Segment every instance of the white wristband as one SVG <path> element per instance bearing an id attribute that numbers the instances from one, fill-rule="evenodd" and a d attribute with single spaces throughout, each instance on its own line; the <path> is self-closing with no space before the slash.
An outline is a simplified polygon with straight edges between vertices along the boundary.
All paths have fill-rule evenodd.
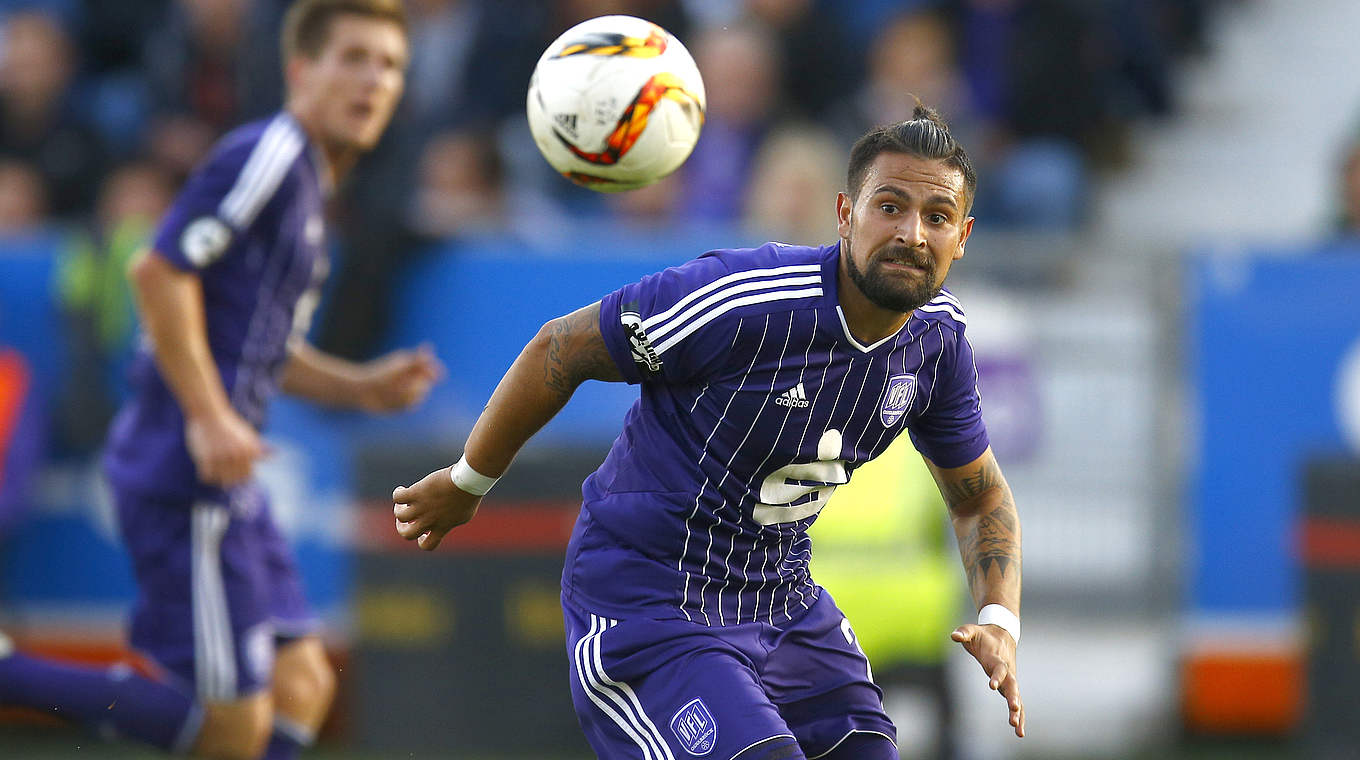
<path id="1" fill-rule="evenodd" d="M 978 612 L 978 625 L 995 625 L 1009 632 L 1017 645 L 1020 638 L 1020 621 L 1017 615 L 1007 608 L 999 604 L 987 604 Z"/>
<path id="2" fill-rule="evenodd" d="M 494 486 L 498 479 L 486 476 L 473 469 L 468 463 L 465 454 L 450 469 L 451 480 L 458 489 L 475 496 L 483 496 Z"/>

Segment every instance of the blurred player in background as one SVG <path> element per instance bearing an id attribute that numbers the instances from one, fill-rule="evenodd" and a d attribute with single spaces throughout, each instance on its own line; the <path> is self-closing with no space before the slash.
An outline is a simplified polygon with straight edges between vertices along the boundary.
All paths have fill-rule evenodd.
<path id="1" fill-rule="evenodd" d="M 480 500 L 528 439 L 560 410 L 585 379 L 639 383 L 642 392 L 605 462 L 583 485 L 584 503 L 569 546 L 561 584 L 575 707 L 588 739 L 601 757 L 836 758 L 896 758 L 895 732 L 850 624 L 808 573 L 808 528 L 835 489 L 906 430 L 924 456 L 948 506 L 980 619 L 951 633 L 977 659 L 1007 702 L 1016 736 L 1026 728 L 1015 663 L 1021 591 L 1020 525 L 1010 490 L 989 447 L 963 308 L 941 285 L 969 239 L 976 179 L 968 157 L 933 111 L 918 104 L 911 120 L 870 131 L 851 150 L 846 191 L 837 197 L 839 243 L 819 248 L 773 244 L 746 250 L 719 250 L 626 287 L 545 326 L 506 373 L 471 433 L 460 461 L 392 494 L 398 534 L 432 551 L 451 529 L 473 518 Z"/>
<path id="2" fill-rule="evenodd" d="M 329 707 L 336 682 L 305 599 L 292 555 L 275 526 L 265 494 L 251 479 L 254 464 L 268 452 L 260 434 L 268 402 L 280 390 L 322 403 L 379 412 L 401 409 L 422 399 L 443 369 L 427 350 L 400 352 L 360 365 L 314 350 L 303 339 L 326 267 L 323 203 L 337 182 L 384 132 L 403 90 L 408 56 L 406 20 L 400 0 L 298 0 L 287 13 L 282 32 L 287 98 L 283 112 L 229 133 L 191 177 L 162 221 L 151 251 L 137 258 L 129 269 L 147 339 L 134 367 L 134 396 L 111 426 L 105 462 L 140 591 L 131 624 L 130 642 L 160 670 L 154 681 L 121 669 L 101 671 L 64 667 L 14 653 L 0 659 L 0 703 L 29 706 L 169 750 L 220 758 L 292 758 L 311 742 Z"/>

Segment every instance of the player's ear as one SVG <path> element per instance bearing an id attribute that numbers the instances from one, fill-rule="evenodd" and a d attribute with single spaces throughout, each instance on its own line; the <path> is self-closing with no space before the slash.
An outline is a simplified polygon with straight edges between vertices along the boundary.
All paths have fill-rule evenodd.
<path id="1" fill-rule="evenodd" d="M 845 192 L 839 192 L 836 201 L 837 206 L 838 234 L 842 239 L 849 239 L 850 235 L 850 226 L 853 203 L 852 199 Z"/>
<path id="2" fill-rule="evenodd" d="M 963 221 L 959 242 L 957 248 L 953 256 L 953 260 L 958 260 L 964 257 L 966 243 L 971 233 L 975 218 L 970 216 Z"/>
<path id="3" fill-rule="evenodd" d="M 308 59 L 304 56 L 294 54 L 286 63 L 284 69 L 286 83 L 289 93 L 296 93 L 304 89 L 305 83 L 308 73 Z"/>

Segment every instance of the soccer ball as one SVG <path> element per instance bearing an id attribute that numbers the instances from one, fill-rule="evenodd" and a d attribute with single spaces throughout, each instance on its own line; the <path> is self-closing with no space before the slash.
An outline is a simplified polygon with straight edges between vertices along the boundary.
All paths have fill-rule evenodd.
<path id="1" fill-rule="evenodd" d="M 704 120 L 705 90 L 694 59 L 678 39 L 656 24 L 632 16 L 612 15 L 590 19 L 567 30 L 550 45 L 538 61 L 528 89 L 527 106 L 528 123 L 539 150 L 553 168 L 577 184 L 601 192 L 619 192 L 649 185 L 678 169 L 693 150 Z"/>

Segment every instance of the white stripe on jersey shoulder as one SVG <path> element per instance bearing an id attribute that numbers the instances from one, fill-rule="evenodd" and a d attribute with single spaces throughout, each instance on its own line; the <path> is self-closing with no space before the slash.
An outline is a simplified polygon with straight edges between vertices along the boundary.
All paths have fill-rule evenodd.
<path id="1" fill-rule="evenodd" d="M 962 304 L 960 300 L 950 292 L 942 288 L 931 301 L 945 301 L 951 303 L 962 310 Z"/>
<path id="2" fill-rule="evenodd" d="M 778 267 L 748 270 L 729 274 L 689 293 L 668 309 L 658 314 L 643 319 L 642 326 L 651 335 L 654 327 L 666 321 L 693 302 L 717 290 L 729 287 L 735 283 L 756 278 L 802 274 L 819 273 L 822 265 L 818 263 L 800 265 L 789 265 Z"/>
<path id="3" fill-rule="evenodd" d="M 772 291 L 794 287 L 815 286 L 820 290 L 821 278 L 820 274 L 800 276 L 786 276 L 773 279 L 735 284 L 713 293 L 702 300 L 692 305 L 683 312 L 669 321 L 656 327 L 647 333 L 652 340 L 659 340 L 692 319 L 697 315 L 734 296 L 753 291 Z M 725 310 L 726 304 L 717 307 Z"/>
<path id="4" fill-rule="evenodd" d="M 968 321 L 960 301 L 953 295 L 945 291 L 941 291 L 931 301 L 917 309 L 918 312 L 925 312 L 931 314 L 941 314 L 949 317 L 959 324 L 966 326 Z"/>
<path id="5" fill-rule="evenodd" d="M 305 145 L 305 138 L 297 122 L 288 113 L 281 113 L 271 121 L 252 150 L 233 186 L 219 206 L 219 215 L 239 231 L 250 225 L 263 207 L 272 197 Z"/>
<path id="6" fill-rule="evenodd" d="M 817 277 L 817 286 L 797 289 L 771 290 L 752 294 L 726 301 L 715 308 L 704 313 L 656 345 L 656 351 L 659 356 L 683 339 L 708 323 L 737 308 L 760 303 L 807 298 L 820 298 L 824 292 Z M 678 324 L 683 320 L 676 320 L 671 326 Z M 779 283 L 786 285 L 793 283 Z"/>

